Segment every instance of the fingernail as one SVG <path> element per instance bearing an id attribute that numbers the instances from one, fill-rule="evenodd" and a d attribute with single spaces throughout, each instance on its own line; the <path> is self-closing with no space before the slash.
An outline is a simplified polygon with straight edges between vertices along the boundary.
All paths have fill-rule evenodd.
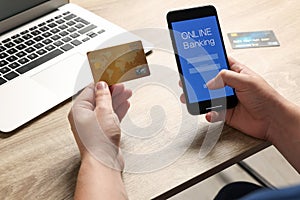
<path id="1" fill-rule="evenodd" d="M 96 85 L 96 89 L 99 90 L 105 89 L 107 86 L 107 84 L 105 82 L 101 81 L 102 82 L 98 82 Z"/>

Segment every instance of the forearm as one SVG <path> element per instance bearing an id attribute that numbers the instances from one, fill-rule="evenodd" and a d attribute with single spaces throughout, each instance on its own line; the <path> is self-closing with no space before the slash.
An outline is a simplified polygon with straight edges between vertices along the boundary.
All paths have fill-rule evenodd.
<path id="1" fill-rule="evenodd" d="M 97 161 L 91 155 L 85 157 L 82 161 L 82 163 L 79 171 L 74 199 L 76 200 L 87 199 L 92 200 L 107 199 L 118 200 L 127 199 L 126 191 L 121 176 L 121 172 L 110 168 Z"/>
<path id="2" fill-rule="evenodd" d="M 272 143 L 281 153 L 300 174 L 300 157 L 299 159 L 300 151 L 300 107 L 288 101 L 283 99 L 282 101 L 280 98 L 274 110 L 277 110 L 277 113 L 273 113 L 274 117 L 272 121 L 271 125 L 269 129 L 269 139 Z"/>

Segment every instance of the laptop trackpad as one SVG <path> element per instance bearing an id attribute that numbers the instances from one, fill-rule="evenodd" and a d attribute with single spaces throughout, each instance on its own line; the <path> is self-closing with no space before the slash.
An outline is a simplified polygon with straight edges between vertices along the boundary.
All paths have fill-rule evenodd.
<path id="1" fill-rule="evenodd" d="M 90 83 L 94 81 L 90 70 L 87 58 L 79 53 L 70 56 L 66 59 L 57 63 L 46 69 L 30 77 L 37 82 L 50 90 L 59 96 L 67 98 L 73 95 Z"/>

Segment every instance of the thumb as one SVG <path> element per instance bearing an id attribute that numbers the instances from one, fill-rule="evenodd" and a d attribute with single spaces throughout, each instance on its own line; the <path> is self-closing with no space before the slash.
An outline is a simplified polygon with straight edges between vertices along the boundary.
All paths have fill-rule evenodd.
<path id="1" fill-rule="evenodd" d="M 227 85 L 233 88 L 238 89 L 244 85 L 248 80 L 247 76 L 250 76 L 248 75 L 242 74 L 229 70 L 221 70 L 216 77 L 207 82 L 207 87 L 210 89 L 218 89 L 223 87 Z"/>
<path id="2" fill-rule="evenodd" d="M 95 107 L 97 111 L 97 114 L 101 114 L 102 115 L 106 114 L 111 113 L 113 112 L 112 101 L 112 99 L 110 91 L 108 86 L 105 82 L 101 81 L 97 83 L 96 82 L 95 91 Z"/>

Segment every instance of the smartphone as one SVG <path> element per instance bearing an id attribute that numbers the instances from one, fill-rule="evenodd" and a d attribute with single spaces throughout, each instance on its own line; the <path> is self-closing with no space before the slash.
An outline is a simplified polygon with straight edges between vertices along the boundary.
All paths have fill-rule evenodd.
<path id="1" fill-rule="evenodd" d="M 228 86 L 218 89 L 210 90 L 206 87 L 206 83 L 213 78 L 223 69 L 228 69 L 230 68 L 220 27 L 216 9 L 212 6 L 205 6 L 203 7 L 199 7 L 181 10 L 171 11 L 167 13 L 167 19 L 178 68 L 186 100 L 187 108 L 190 114 L 195 115 L 203 114 L 215 110 L 222 110 L 236 106 L 238 101 L 234 89 Z"/>

